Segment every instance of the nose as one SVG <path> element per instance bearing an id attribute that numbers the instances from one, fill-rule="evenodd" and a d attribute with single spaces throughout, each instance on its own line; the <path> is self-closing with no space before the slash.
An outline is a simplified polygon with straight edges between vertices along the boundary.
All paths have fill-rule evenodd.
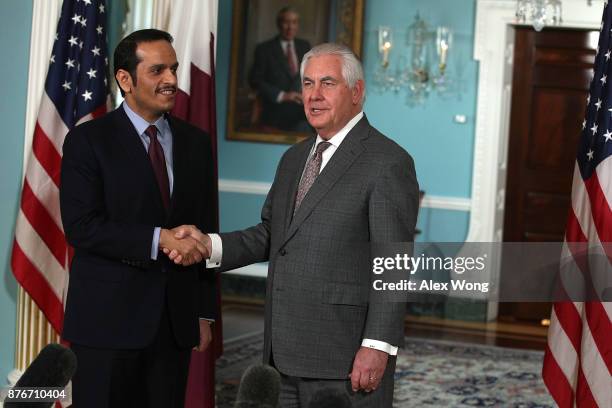
<path id="1" fill-rule="evenodd" d="M 176 85 L 177 81 L 177 77 L 176 72 L 171 69 L 166 69 L 164 72 L 163 83 L 172 85 Z"/>
<path id="2" fill-rule="evenodd" d="M 311 100 L 315 100 L 315 101 L 324 99 L 323 98 L 323 95 L 321 91 L 321 86 L 320 84 L 317 84 L 313 85 L 309 98 Z"/>

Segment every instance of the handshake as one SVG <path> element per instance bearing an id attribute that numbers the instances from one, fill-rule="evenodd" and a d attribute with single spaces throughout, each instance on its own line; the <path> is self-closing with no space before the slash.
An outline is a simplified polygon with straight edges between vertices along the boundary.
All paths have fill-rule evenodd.
<path id="1" fill-rule="evenodd" d="M 185 225 L 170 229 L 161 229 L 159 243 L 159 247 L 174 263 L 189 266 L 200 262 L 211 257 L 212 245 L 210 237 L 206 234 L 202 233 L 198 228 L 192 225 Z"/>

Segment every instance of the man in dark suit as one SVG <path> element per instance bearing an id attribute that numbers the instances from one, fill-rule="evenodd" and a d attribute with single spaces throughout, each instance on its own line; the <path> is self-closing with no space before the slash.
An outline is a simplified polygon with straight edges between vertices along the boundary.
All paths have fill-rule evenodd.
<path id="1" fill-rule="evenodd" d="M 313 394 L 323 388 L 334 388 L 346 393 L 354 407 L 386 408 L 392 406 L 393 382 L 397 350 L 403 343 L 404 301 L 374 293 L 371 255 L 372 245 L 412 241 L 417 217 L 419 192 L 413 161 L 406 151 L 372 127 L 362 111 L 365 88 L 361 64 L 348 48 L 335 44 L 321 44 L 305 55 L 302 70 L 303 97 L 306 116 L 318 135 L 293 146 L 283 155 L 262 211 L 261 223 L 245 230 L 227 233 L 204 235 L 192 227 L 183 227 L 176 237 L 189 236 L 200 240 L 211 254 L 211 261 L 220 260 L 220 270 L 232 269 L 256 262 L 269 261 L 265 314 L 264 361 L 273 364 L 282 374 L 281 407 L 307 407 Z M 177 262 L 183 261 L 180 255 L 170 252 L 170 258 Z"/>
<path id="2" fill-rule="evenodd" d="M 266 126 L 288 131 L 304 131 L 308 129 L 302 104 L 299 66 L 305 53 L 311 48 L 307 40 L 296 38 L 299 26 L 299 15 L 292 7 L 285 7 L 279 11 L 276 19 L 279 35 L 258 45 L 255 51 L 255 59 L 249 77 L 250 84 L 257 92 L 262 104 L 261 123 Z"/>
<path id="3" fill-rule="evenodd" d="M 186 223 L 212 229 L 215 204 L 213 200 L 214 178 L 211 146 L 208 134 L 166 113 L 172 109 L 177 89 L 176 71 L 178 64 L 170 34 L 157 30 L 140 30 L 121 40 L 115 51 L 115 77 L 125 99 L 123 105 L 103 117 L 79 125 L 68 133 L 63 148 L 60 196 L 62 220 L 67 239 L 75 250 L 71 268 L 65 315 L 63 337 L 70 342 L 78 360 L 78 367 L 73 382 L 73 408 L 113 407 L 183 407 L 191 349 L 203 350 L 211 340 L 210 322 L 215 316 L 214 280 L 197 265 L 206 249 L 194 240 L 176 240 L 169 228 Z M 174 264 L 160 251 L 161 247 L 174 249 L 185 257 L 185 266 Z"/>

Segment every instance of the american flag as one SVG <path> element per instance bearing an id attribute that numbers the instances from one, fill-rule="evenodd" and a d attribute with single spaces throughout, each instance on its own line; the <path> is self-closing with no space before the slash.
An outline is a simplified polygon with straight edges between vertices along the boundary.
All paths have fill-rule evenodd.
<path id="1" fill-rule="evenodd" d="M 603 253 L 610 261 L 612 254 L 609 249 L 612 237 L 612 9 L 605 0 L 599 43 L 587 104 L 586 117 L 582 125 L 582 131 L 575 166 L 570 209 L 565 236 L 564 257 L 572 259 L 576 270 L 586 277 L 586 290 L 592 293 L 595 287 L 606 287 L 590 280 L 602 275 L 601 264 L 597 264 Z M 590 297 L 588 302 L 556 302 L 553 307 L 542 374 L 545 383 L 559 407 L 612 407 L 612 303 Z M 580 254 L 581 248 L 588 248 L 590 258 L 586 260 Z M 574 289 L 569 287 L 565 290 L 569 292 Z"/>
<path id="2" fill-rule="evenodd" d="M 32 147 L 28 156 L 19 213 L 17 217 L 11 264 L 14 275 L 19 283 L 37 304 L 57 333 L 61 333 L 63 322 L 64 303 L 68 280 L 68 270 L 71 250 L 65 239 L 59 209 L 59 190 L 62 147 L 66 133 L 77 124 L 101 115 L 107 111 L 108 91 L 108 65 L 106 35 L 105 0 L 64 0 L 56 33 L 45 84 L 33 137 Z"/>

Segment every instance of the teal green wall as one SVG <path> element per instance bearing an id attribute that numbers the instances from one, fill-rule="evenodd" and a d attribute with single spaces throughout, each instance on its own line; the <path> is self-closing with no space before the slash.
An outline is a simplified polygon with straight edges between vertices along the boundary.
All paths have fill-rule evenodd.
<path id="1" fill-rule="evenodd" d="M 387 0 L 383 1 L 366 1 L 363 57 L 367 86 L 367 101 L 364 109 L 371 123 L 406 149 L 414 157 L 420 186 L 430 196 L 470 198 L 478 70 L 477 63 L 472 59 L 474 34 L 475 0 Z M 380 92 L 373 85 L 373 73 L 378 62 L 377 31 L 380 24 L 393 27 L 396 46 L 391 63 L 401 54 L 408 55 L 406 42 L 408 25 L 412 22 L 417 11 L 432 27 L 448 25 L 454 30 L 454 44 L 449 56 L 449 74 L 458 80 L 460 91 L 442 99 L 432 94 L 423 106 L 409 107 L 406 103 L 407 93 Z M 217 98 L 219 142 L 219 173 L 221 179 L 271 182 L 279 159 L 288 146 L 225 140 L 230 53 L 231 47 L 231 1 L 220 1 L 219 10 L 217 63 Z M 422 209 L 418 225 L 423 232 L 419 240 L 462 241 L 467 235 L 469 212 L 434 209 Z M 250 225 L 259 220 L 259 204 L 264 198 L 254 199 L 247 194 L 221 193 L 221 231 Z M 467 123 L 462 125 L 452 122 L 455 114 L 467 116 Z"/>
<path id="2" fill-rule="evenodd" d="M 219 199 L 220 207 L 222 214 L 221 227 L 221 231 L 232 231 L 246 228 L 251 226 L 260 219 L 261 210 L 266 197 L 262 195 L 235 193 L 221 193 Z"/>
<path id="3" fill-rule="evenodd" d="M 475 127 L 476 94 L 478 74 L 472 51 L 474 38 L 475 0 L 413 0 L 409 1 L 384 1 L 385 6 L 378 2 L 367 1 L 364 42 L 364 64 L 369 90 L 365 110 L 373 124 L 381 131 L 398 142 L 414 157 L 418 178 L 422 188 L 427 194 L 439 196 L 470 197 L 473 146 Z M 454 42 L 449 54 L 449 76 L 460 78 L 462 92 L 441 99 L 438 95 L 432 93 L 424 105 L 411 108 L 406 104 L 407 92 L 381 93 L 373 85 L 373 73 L 378 62 L 377 30 L 380 25 L 390 26 L 394 32 L 394 42 L 399 47 L 392 50 L 391 68 L 400 55 L 409 56 L 409 50 L 406 43 L 408 25 L 413 23 L 417 10 L 433 31 L 437 26 L 446 25 L 454 30 Z M 455 114 L 465 114 L 468 120 L 466 124 L 454 124 L 453 119 Z"/>
<path id="4" fill-rule="evenodd" d="M 14 1 L 4 2 L 0 5 L 0 48 L 2 52 L 2 63 L 0 67 L 0 77 L 3 81 L 4 95 L 0 100 L 1 122 L 3 126 L 0 142 L 0 233 L 0 385 L 5 384 L 6 376 L 14 367 L 17 286 L 10 267 L 10 253 L 13 239 L 15 217 L 17 212 L 21 183 L 28 71 L 29 52 L 32 11 L 32 1 Z"/>
<path id="5" fill-rule="evenodd" d="M 439 209 L 423 208 L 420 211 L 417 227 L 421 232 L 416 241 L 427 242 L 463 242 L 467 236 L 469 219 L 469 212 L 461 211 Z"/>

